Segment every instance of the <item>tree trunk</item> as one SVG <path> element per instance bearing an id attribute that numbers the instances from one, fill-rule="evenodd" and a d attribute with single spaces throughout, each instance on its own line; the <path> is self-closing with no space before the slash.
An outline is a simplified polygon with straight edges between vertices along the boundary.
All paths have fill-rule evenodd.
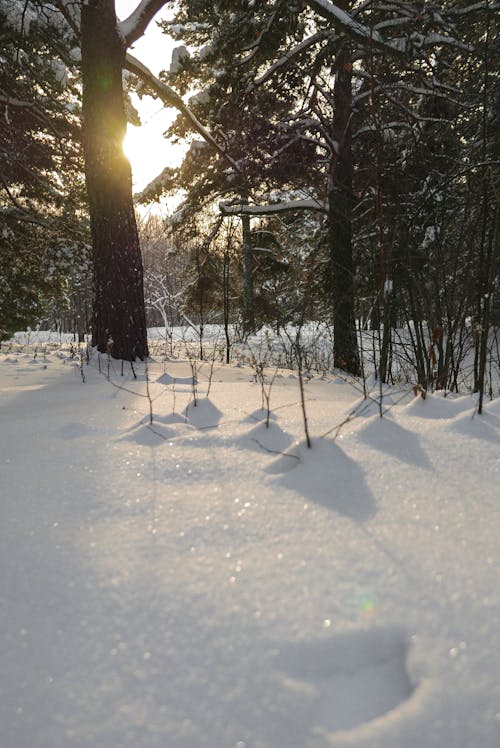
<path id="1" fill-rule="evenodd" d="M 329 209 L 328 214 L 331 285 L 334 333 L 334 365 L 356 375 L 360 374 L 360 367 L 354 308 L 354 272 L 352 242 L 353 176 L 351 115 L 352 111 L 351 66 L 349 49 L 345 43 L 338 56 L 336 77 L 334 88 L 334 105 L 333 136 L 337 150 L 332 156 L 329 175 Z"/>
<path id="2" fill-rule="evenodd" d="M 94 300 L 92 330 L 92 344 L 102 352 L 110 352 L 114 358 L 129 360 L 143 359 L 148 355 L 143 283 L 143 269 L 132 197 L 131 169 L 122 148 L 126 125 L 122 85 L 122 70 L 126 52 L 124 41 L 118 34 L 114 0 L 90 0 L 90 4 L 81 6 L 81 35 L 83 98 L 83 138 L 86 180 L 89 202 L 93 250 L 94 276 Z"/>
<path id="3" fill-rule="evenodd" d="M 242 227 L 243 261 L 244 285 L 243 324 L 243 330 L 246 334 L 255 332 L 256 326 L 255 320 L 254 301 L 253 264 L 253 259 L 251 233 L 250 219 L 249 215 L 243 213 L 241 217 Z M 248 199 L 243 197 L 242 203 L 247 205 Z"/>

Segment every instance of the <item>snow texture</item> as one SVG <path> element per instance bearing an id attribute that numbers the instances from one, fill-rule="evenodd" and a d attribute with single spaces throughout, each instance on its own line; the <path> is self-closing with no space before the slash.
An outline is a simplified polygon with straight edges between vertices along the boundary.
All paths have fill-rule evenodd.
<path id="1" fill-rule="evenodd" d="M 327 206 L 323 201 L 312 198 L 304 198 L 295 200 L 273 203 L 266 205 L 260 205 L 233 204 L 223 201 L 219 203 L 219 210 L 224 215 L 240 215 L 244 214 L 253 215 L 273 215 L 278 213 L 295 211 L 296 210 L 310 210 L 323 212 L 327 212 Z"/>
<path id="2" fill-rule="evenodd" d="M 141 0 L 131 14 L 123 20 L 118 22 L 118 30 L 121 35 L 129 44 L 138 39 L 143 33 L 152 19 L 162 8 L 166 4 L 164 0 Z"/>
<path id="3" fill-rule="evenodd" d="M 171 63 L 170 61 L 169 73 L 172 75 L 179 73 L 182 68 L 184 60 L 190 59 L 190 54 L 186 46 L 182 45 L 177 47 L 172 50 Z"/>
<path id="4" fill-rule="evenodd" d="M 329 17 L 343 28 L 356 37 L 360 37 L 365 40 L 371 39 L 383 44 L 383 39 L 375 30 L 367 28 L 358 22 L 343 10 L 328 0 L 308 0 L 308 4 L 314 9 L 321 11 Z"/>
<path id="5" fill-rule="evenodd" d="M 153 422 L 150 426 L 145 368 L 124 366 L 102 357 L 83 365 L 83 384 L 78 359 L 56 345 L 3 346 L 0 355 L 0 492 L 0 719 L 2 748 L 472 748 L 496 748 L 500 732 L 499 633 L 500 600 L 499 569 L 500 401 L 487 402 L 484 416 L 477 416 L 474 397 L 430 395 L 424 400 L 387 388 L 385 417 L 379 418 L 377 402 L 360 400 L 359 391 L 339 378 L 311 379 L 305 386 L 313 449 L 305 448 L 297 378 L 288 371 L 278 371 L 271 391 L 269 429 L 259 384 L 246 366 L 198 364 L 194 386 L 191 363 L 178 359 L 149 363 L 149 389 L 153 404 Z M 334 438 L 323 436 L 353 413 Z"/>

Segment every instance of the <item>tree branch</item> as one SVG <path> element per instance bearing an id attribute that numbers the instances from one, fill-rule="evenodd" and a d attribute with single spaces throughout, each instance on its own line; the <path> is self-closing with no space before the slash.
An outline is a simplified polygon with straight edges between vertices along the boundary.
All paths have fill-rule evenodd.
<path id="1" fill-rule="evenodd" d="M 118 30 L 123 37 L 128 48 L 143 35 L 147 27 L 156 14 L 166 5 L 168 4 L 169 0 L 142 0 L 134 11 L 125 20 L 118 22 Z"/>
<path id="2" fill-rule="evenodd" d="M 177 92 L 158 78 L 142 63 L 130 54 L 126 54 L 125 68 L 142 80 L 166 105 L 174 107 L 188 119 L 194 130 L 200 134 L 206 142 L 210 144 L 216 151 L 231 167 L 237 173 L 241 173 L 241 168 L 207 130 L 184 102 Z"/>
<path id="3" fill-rule="evenodd" d="M 400 57 L 405 56 L 405 51 L 401 49 L 396 45 L 386 41 L 383 38 L 376 30 L 366 27 L 329 0 L 306 0 L 308 5 L 320 15 L 324 18 L 332 22 L 333 26 L 341 30 L 351 38 L 364 45 L 369 44 L 384 51 Z"/>
<path id="4" fill-rule="evenodd" d="M 253 90 L 271 78 L 276 71 L 290 64 L 295 57 L 314 44 L 332 36 L 331 32 L 327 30 L 318 32 L 308 37 L 290 49 L 281 57 L 277 60 L 262 74 L 248 85 L 246 91 L 247 93 Z"/>
<path id="5" fill-rule="evenodd" d="M 286 212 L 292 212 L 298 210 L 311 210 L 326 213 L 328 209 L 326 204 L 322 201 L 311 198 L 277 203 L 262 206 L 243 204 L 232 204 L 223 201 L 219 203 L 219 209 L 224 216 L 239 215 L 249 215 L 253 216 L 270 215 Z"/>

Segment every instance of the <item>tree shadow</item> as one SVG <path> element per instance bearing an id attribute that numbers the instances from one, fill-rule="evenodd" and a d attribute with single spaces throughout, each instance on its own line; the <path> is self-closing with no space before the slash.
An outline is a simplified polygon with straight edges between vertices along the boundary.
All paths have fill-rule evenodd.
<path id="1" fill-rule="evenodd" d="M 467 437 L 471 437 L 491 443 L 496 445 L 500 445 L 500 417 L 493 412 L 489 412 L 486 410 L 480 415 L 473 413 L 467 413 L 454 421 L 447 429 L 447 431 L 462 435 Z"/>
<path id="2" fill-rule="evenodd" d="M 351 458 L 333 441 L 325 439 L 314 440 L 311 450 L 303 442 L 280 457 L 267 469 L 268 473 L 276 475 L 275 482 L 303 497 L 360 523 L 366 521 L 376 513 L 376 501 L 365 479 L 363 469 Z"/>
<path id="3" fill-rule="evenodd" d="M 195 405 L 192 400 L 184 411 L 185 418 L 189 423 L 198 429 L 212 428 L 217 426 L 223 414 L 211 401 L 209 398 L 200 398 Z"/>
<path id="4" fill-rule="evenodd" d="M 413 467 L 429 470 L 434 469 L 426 453 L 421 446 L 418 436 L 404 428 L 388 417 L 381 418 L 377 416 L 367 425 L 357 432 L 359 440 L 371 447 Z"/>
<path id="5" fill-rule="evenodd" d="M 284 431 L 274 422 L 270 421 L 267 428 L 265 422 L 259 423 L 247 433 L 237 438 L 234 443 L 237 447 L 254 451 L 262 451 L 270 453 L 277 453 L 284 452 L 291 444 L 293 440 L 291 436 Z"/>

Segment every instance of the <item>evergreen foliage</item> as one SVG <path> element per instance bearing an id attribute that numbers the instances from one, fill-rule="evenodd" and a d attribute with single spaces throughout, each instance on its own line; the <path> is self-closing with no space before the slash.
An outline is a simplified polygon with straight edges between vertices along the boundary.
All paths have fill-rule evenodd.
<path id="1" fill-rule="evenodd" d="M 0 263 L 0 325 L 2 337 L 44 319 L 53 325 L 65 317 L 75 331 L 83 332 L 90 299 L 88 228 L 80 140 L 80 124 L 78 98 L 78 56 L 53 7 L 43 3 L 21 3 L 16 0 L 0 0 L 0 241 L 2 249 Z"/>

